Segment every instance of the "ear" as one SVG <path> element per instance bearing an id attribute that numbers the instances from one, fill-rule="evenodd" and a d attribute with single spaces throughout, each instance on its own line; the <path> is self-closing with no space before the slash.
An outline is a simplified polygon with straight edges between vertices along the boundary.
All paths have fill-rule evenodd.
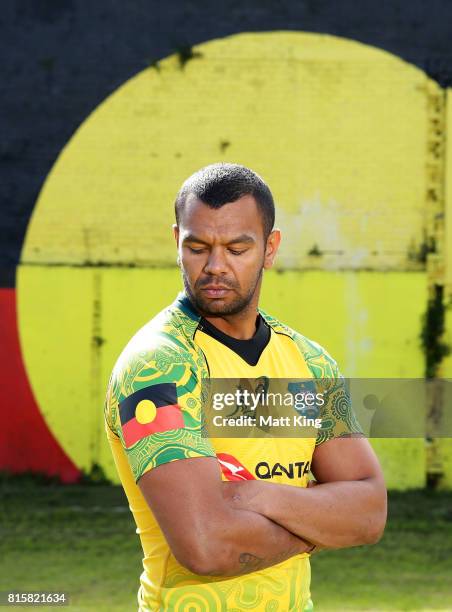
<path id="1" fill-rule="evenodd" d="M 176 242 L 177 247 L 178 247 L 179 239 L 179 229 L 177 224 L 173 224 L 172 226 L 173 232 Z"/>
<path id="2" fill-rule="evenodd" d="M 274 229 L 269 235 L 267 239 L 266 246 L 264 261 L 264 269 L 268 269 L 272 267 L 274 262 L 275 257 L 279 247 L 281 240 L 281 233 L 279 229 Z"/>

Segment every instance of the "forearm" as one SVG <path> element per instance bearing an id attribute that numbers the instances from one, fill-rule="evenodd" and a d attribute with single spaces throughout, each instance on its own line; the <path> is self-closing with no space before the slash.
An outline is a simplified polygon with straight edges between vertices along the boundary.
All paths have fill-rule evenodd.
<path id="1" fill-rule="evenodd" d="M 225 494 L 226 490 L 222 484 L 217 458 L 195 457 L 181 461 L 169 462 L 145 473 L 139 480 L 139 487 L 174 556 L 180 564 L 195 574 L 233 576 L 258 570 L 281 562 L 295 555 L 308 551 L 311 545 L 264 516 L 249 509 L 237 508 Z"/>
<path id="2" fill-rule="evenodd" d="M 383 530 L 386 519 L 386 494 L 383 483 L 376 479 L 370 478 L 357 481 L 338 481 L 321 484 L 311 488 L 301 488 L 288 485 L 247 481 L 239 484 L 235 489 L 235 503 L 239 506 L 258 512 L 300 537 L 321 547 L 332 548 L 339 548 L 372 543 L 378 540 Z"/>
<path id="3" fill-rule="evenodd" d="M 209 572 L 202 572 L 215 575 L 234 576 L 251 572 L 275 565 L 295 555 L 306 552 L 312 548 L 312 544 L 299 537 L 261 514 L 247 509 L 241 509 L 230 505 L 225 516 L 219 517 L 218 524 L 215 528 L 215 538 L 210 538 L 209 553 L 210 557 L 216 560 L 214 567 Z"/>

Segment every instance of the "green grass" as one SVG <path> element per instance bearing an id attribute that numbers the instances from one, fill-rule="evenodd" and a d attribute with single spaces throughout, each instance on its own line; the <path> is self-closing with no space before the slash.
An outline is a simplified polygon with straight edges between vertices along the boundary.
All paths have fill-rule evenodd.
<path id="1" fill-rule="evenodd" d="M 103 611 L 121 611 L 136 610 L 136 594 L 141 566 L 141 551 L 133 522 L 122 488 L 105 485 L 63 486 L 22 478 L 18 479 L 3 479 L 0 484 L 1 507 L 0 540 L 0 592 L 8 589 L 64 591 L 70 595 L 70 612 L 92 609 Z M 379 545 L 336 551 L 324 551 L 312 557 L 313 574 L 312 591 L 316 612 L 327 610 L 452 610 L 452 493 L 415 492 L 390 494 L 388 527 Z M 56 610 L 49 607 L 40 607 L 41 610 Z"/>
<path id="2" fill-rule="evenodd" d="M 452 492 L 413 491 L 404 493 L 392 492 L 389 496 L 388 521 L 384 536 L 377 545 L 322 552 L 312 557 L 312 594 L 317 610 L 452 610 Z"/>

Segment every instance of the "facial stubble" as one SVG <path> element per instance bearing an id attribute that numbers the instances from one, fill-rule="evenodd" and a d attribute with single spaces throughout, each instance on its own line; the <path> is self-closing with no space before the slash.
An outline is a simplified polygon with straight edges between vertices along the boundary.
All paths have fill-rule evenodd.
<path id="1" fill-rule="evenodd" d="M 230 303 L 226 304 L 222 303 L 222 300 L 208 300 L 202 296 L 202 287 L 215 282 L 226 286 L 232 290 L 236 290 L 238 286 L 226 283 L 219 278 L 210 278 L 202 281 L 202 285 L 195 281 L 195 290 L 193 291 L 190 285 L 185 269 L 181 266 L 182 277 L 186 293 L 192 303 L 199 312 L 204 316 L 225 316 L 238 314 L 246 310 L 249 306 L 254 296 L 262 277 L 264 266 L 264 261 L 263 259 L 257 274 L 246 296 L 237 295 Z"/>

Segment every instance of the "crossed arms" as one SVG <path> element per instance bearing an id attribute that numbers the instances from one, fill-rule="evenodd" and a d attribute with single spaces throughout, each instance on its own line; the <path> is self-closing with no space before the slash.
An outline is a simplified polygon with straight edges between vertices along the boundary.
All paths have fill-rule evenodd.
<path id="1" fill-rule="evenodd" d="M 145 473 L 138 481 L 138 485 L 161 528 L 174 555 L 179 562 L 195 574 L 208 575 L 236 576 L 274 565 L 297 554 L 311 551 L 313 544 L 317 548 L 338 548 L 377 543 L 383 534 L 387 510 L 386 489 L 378 461 L 367 439 L 363 437 L 334 438 L 316 447 L 311 468 L 318 485 L 306 488 L 255 480 L 236 482 L 222 482 L 218 461 L 212 457 L 202 457 L 180 460 L 161 465 Z"/>

